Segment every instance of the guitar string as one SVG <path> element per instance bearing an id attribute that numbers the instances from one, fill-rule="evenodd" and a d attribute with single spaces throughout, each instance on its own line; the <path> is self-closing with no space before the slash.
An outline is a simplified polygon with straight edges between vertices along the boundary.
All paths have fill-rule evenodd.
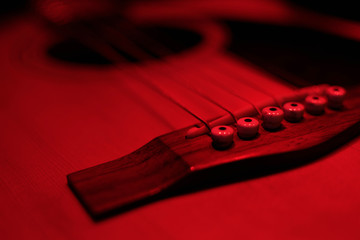
<path id="1" fill-rule="evenodd" d="M 276 97 L 276 96 L 271 93 L 258 85 L 259 84 L 256 84 L 252 81 L 244 81 L 244 83 L 254 89 L 256 89 L 260 92 L 264 94 L 273 99 L 273 100 L 278 107 L 281 107 L 281 104 Z M 233 71 L 224 71 L 224 74 L 231 78 L 236 78 L 234 79 L 241 78 L 238 74 Z M 230 70 L 229 68 L 228 70 Z"/>
<path id="2" fill-rule="evenodd" d="M 74 37 L 80 41 L 80 42 L 94 50 L 100 54 L 105 58 L 110 61 L 114 63 L 114 64 L 118 69 L 123 70 L 119 64 L 119 63 L 123 62 L 124 63 L 128 63 L 128 60 L 127 60 L 117 52 L 108 44 L 102 41 L 102 39 L 95 35 L 84 29 L 84 25 L 78 24 L 76 28 L 66 29 L 67 30 L 62 29 L 65 34 L 70 34 L 70 36 Z M 163 97 L 169 100 L 199 121 L 204 124 L 205 127 L 210 131 L 211 131 L 210 125 L 209 125 L 208 121 L 193 112 L 177 100 L 156 85 L 151 82 L 146 80 L 143 76 L 136 72 L 137 78 L 136 79 L 140 81 L 151 89 L 156 92 Z M 135 65 L 131 66 L 134 67 L 138 70 L 140 69 Z M 88 37 L 90 33 L 93 36 Z M 135 72 L 133 71 L 130 73 L 134 74 Z M 73 27 L 76 25 L 74 23 Z"/>
<path id="3" fill-rule="evenodd" d="M 131 22 L 127 21 L 124 21 L 115 23 L 120 24 L 120 28 L 125 27 L 127 31 L 125 32 L 130 32 L 137 37 L 131 39 L 135 41 L 138 39 L 147 39 L 144 41 L 139 41 L 135 42 L 145 47 L 152 48 L 152 52 L 153 52 L 159 55 L 167 55 L 174 54 L 173 50 L 171 50 L 164 45 L 160 43 L 155 39 L 148 34 L 143 31 L 141 31 L 135 27 L 131 26 Z M 211 81 L 212 84 L 221 89 L 225 91 L 235 97 L 251 105 L 255 110 L 261 117 L 261 112 L 258 107 L 254 103 L 238 94 L 226 87 L 217 79 L 203 71 L 202 70 L 202 74 L 205 75 L 207 79 Z M 272 95 L 263 91 L 262 93 L 269 96 L 274 99 L 275 103 L 278 100 Z M 170 62 L 163 58 L 160 59 L 166 62 L 171 66 L 174 67 Z M 249 86 L 257 91 L 260 90 L 252 85 L 253 86 Z M 176 65 L 177 68 L 181 68 L 181 70 L 185 70 L 180 66 Z M 218 72 L 221 73 L 223 72 Z"/>
<path id="4" fill-rule="evenodd" d="M 145 80 L 143 82 L 154 90 L 170 100 L 187 112 L 189 113 L 201 122 L 210 130 L 209 124 L 202 118 L 195 114 L 187 108 L 182 104 L 170 96 L 162 90 L 157 86 Z M 123 57 L 118 53 L 114 50 L 110 44 L 96 44 L 96 49 L 102 53 L 108 58 L 110 54 L 110 56 L 112 61 L 119 62 L 119 60 L 124 61 L 124 57 Z M 120 49 L 124 47 L 122 44 L 116 44 L 120 50 L 127 50 L 132 49 L 132 54 L 136 57 L 141 60 L 145 60 L 150 55 L 144 52 L 133 43 L 128 41 L 129 39 L 125 35 L 125 40 L 128 45 L 130 43 L 130 48 L 126 47 L 125 49 Z M 185 87 L 194 92 L 213 104 L 217 106 L 230 114 L 234 121 L 236 122 L 236 118 L 232 112 L 225 107 L 215 101 L 197 90 L 193 88 L 189 88 L 189 86 Z M 252 106 L 256 109 L 257 112 L 261 114 L 259 110 L 256 105 L 250 102 Z M 99 39 L 103 41 L 102 37 Z M 93 46 L 95 44 L 89 44 Z M 95 41 L 98 43 L 100 41 Z M 114 43 L 113 41 L 109 43 Z M 109 50 L 112 49 L 112 51 Z M 99 28 L 102 29 L 104 28 Z M 84 38 L 87 39 L 89 38 Z M 276 98 L 275 99 L 276 102 Z"/>
<path id="5" fill-rule="evenodd" d="M 277 106 L 278 104 L 279 108 L 281 105 L 276 97 L 271 93 L 257 84 L 253 84 L 255 83 L 252 81 L 247 81 L 246 79 L 240 78 L 243 80 L 240 82 L 246 85 L 247 85 L 257 91 L 259 91 L 265 95 L 273 99 Z M 175 42 L 177 42 L 179 41 L 169 34 L 165 33 L 167 32 L 161 32 L 165 35 L 170 39 Z M 224 72 L 220 72 L 218 73 L 224 74 L 224 73 L 230 77 L 231 78 L 237 78 L 239 77 L 235 75 L 237 74 L 230 74 L 226 71 L 223 73 Z M 123 21 L 127 24 L 132 25 L 131 21 L 127 21 L 127 20 L 122 18 Z M 209 79 L 214 80 L 214 78 L 204 72 L 203 72 Z M 145 33 L 144 32 L 137 29 L 135 25 L 131 28 L 139 31 L 137 32 L 143 33 Z M 261 112 L 259 111 L 257 111 L 259 114 L 261 117 Z M 215 70 L 216 71 L 218 71 L 217 67 Z M 223 84 L 221 87 L 224 88 Z M 242 98 L 241 95 L 240 98 Z"/>
<path id="6" fill-rule="evenodd" d="M 212 99 L 198 91 L 194 89 L 192 89 L 187 86 L 188 89 L 191 90 L 205 99 L 215 105 L 227 112 L 228 112 L 235 122 L 237 120 L 234 114 L 229 110 L 225 107 L 224 107 Z M 149 56 L 145 54 L 141 51 L 142 50 L 132 48 L 133 52 L 135 50 L 135 54 L 133 53 L 135 55 L 139 58 L 145 58 Z M 261 113 L 260 110 L 256 107 L 257 106 L 244 98 L 237 96 L 238 97 L 251 104 L 257 112 L 261 117 Z M 172 99 L 173 102 L 177 102 L 175 103 L 180 106 L 187 111 L 192 114 L 193 114 L 191 111 L 174 99 Z M 209 125 L 202 117 L 200 122 L 204 123 L 207 127 L 210 130 Z M 119 57 L 114 59 L 114 57 L 113 56 L 114 61 L 118 61 L 120 57 L 122 57 L 121 59 L 123 63 L 124 57 L 120 56 Z M 159 90 L 158 87 L 154 86 L 154 84 L 150 87 L 154 90 Z M 166 96 L 170 96 L 164 92 L 165 91 L 161 91 L 161 95 Z M 101 50 L 105 47 L 99 48 L 101 47 L 97 46 L 97 49 Z M 105 48 L 109 53 L 109 45 L 108 48 Z M 149 86 L 149 82 L 144 82 Z M 116 53 L 115 53 L 115 55 L 120 55 Z M 110 53 L 114 53 L 115 52 L 113 51 Z M 128 48 L 124 50 L 129 50 Z M 119 45 L 117 46 L 121 46 L 121 44 Z M 196 118 L 200 119 L 198 117 L 198 116 Z M 234 94 L 231 92 L 230 92 L 230 93 Z"/>
<path id="7" fill-rule="evenodd" d="M 281 105 L 278 100 L 273 94 L 262 87 L 260 85 L 256 84 L 252 81 L 247 81 L 246 79 L 242 78 L 241 83 L 247 85 L 257 91 L 259 91 L 265 95 L 266 95 L 274 100 L 274 101 L 278 106 L 282 106 Z M 231 78 L 237 78 L 236 74 L 232 75 L 230 75 L 228 71 L 220 72 L 219 71 L 217 67 L 213 70 L 217 71 L 222 74 L 224 74 L 224 73 L 230 77 Z M 178 39 L 175 38 L 169 34 L 165 32 L 161 32 L 173 41 L 178 43 Z M 214 78 L 207 74 L 204 74 L 210 79 L 215 80 Z M 127 24 L 132 24 L 131 21 L 126 21 L 126 19 L 124 19 Z M 136 26 L 133 26 L 133 29 L 137 30 Z M 260 115 L 262 114 L 259 111 Z M 169 50 L 171 51 L 170 48 Z M 287 84 L 288 86 L 288 83 Z"/>
<path id="8" fill-rule="evenodd" d="M 101 24 L 101 27 L 97 24 L 96 24 L 100 31 L 103 30 L 107 30 L 111 32 L 107 32 L 109 33 L 104 32 L 104 35 L 112 35 L 112 33 L 117 35 L 116 40 L 112 39 L 110 39 L 111 43 L 113 43 L 116 47 L 121 49 L 122 50 L 127 49 L 130 54 L 136 58 L 137 58 L 142 61 L 146 61 L 146 59 L 151 58 L 153 58 L 150 54 L 144 51 L 139 47 L 137 46 L 135 42 L 131 41 L 131 39 L 124 35 L 119 32 L 118 29 L 110 29 L 108 25 Z M 178 84 L 183 86 L 187 89 L 200 96 L 204 99 L 225 111 L 226 112 L 233 118 L 234 122 L 238 121 L 237 120 L 235 116 L 230 110 L 214 100 L 202 92 L 195 88 L 188 86 L 190 85 L 185 85 L 177 79 L 173 77 L 170 76 L 171 79 L 176 81 Z M 166 72 L 162 71 L 162 75 L 166 74 L 168 76 L 170 75 Z M 112 31 L 110 30 L 115 30 L 116 32 Z"/>
<path id="9" fill-rule="evenodd" d="M 136 32 L 137 34 L 141 34 L 141 38 L 137 38 L 139 39 L 146 38 L 147 41 L 136 41 L 141 44 L 151 41 L 152 45 L 157 46 L 156 55 L 160 52 L 164 55 L 170 54 L 174 54 L 174 52 L 162 44 L 159 44 L 158 41 L 147 34 L 143 31 L 141 31 L 134 26 L 133 26 L 132 22 L 120 17 L 123 23 L 122 27 L 127 27 L 128 31 Z M 213 84 L 230 94 L 246 102 L 251 105 L 255 109 L 261 119 L 261 112 L 257 106 L 253 103 L 247 99 L 235 93 L 226 87 L 222 84 L 215 78 L 208 74 L 203 71 L 202 74 L 206 75 L 207 79 L 212 81 L 212 85 Z M 257 91 L 259 91 L 273 99 L 277 106 L 281 107 L 281 104 L 275 96 L 254 82 L 244 80 L 240 82 L 247 85 Z M 200 95 L 207 100 L 230 114 L 235 121 L 237 121 L 233 113 L 226 108 L 216 102 L 198 91 L 197 90 L 197 94 Z M 143 52 L 140 48 L 136 49 L 137 48 L 131 47 L 137 56 L 141 59 L 146 59 L 150 55 Z M 231 78 L 238 78 L 237 74 L 235 73 L 230 74 L 230 71 L 225 71 L 220 74 L 224 74 Z M 177 40 L 170 35 L 166 34 L 168 38 L 172 39 L 175 43 Z M 159 58 L 162 60 L 167 62 L 164 58 Z M 174 67 L 172 64 L 168 64 L 169 66 Z M 114 29 L 118 31 L 120 29 L 116 28 Z M 117 54 L 119 58 L 122 55 Z M 181 66 L 177 66 L 174 68 L 178 68 Z M 104 47 L 104 50 L 109 50 Z M 217 67 L 214 69 L 218 71 Z M 117 20 L 116 23 L 120 23 Z M 188 86 L 186 87 L 191 90 Z M 133 46 L 137 46 L 133 44 Z M 147 44 L 149 48 L 149 44 Z"/>
<path id="10" fill-rule="evenodd" d="M 128 43 L 132 45 L 124 48 L 131 49 L 127 47 L 130 47 L 136 53 L 141 52 L 140 57 L 146 54 L 149 58 L 149 54 L 144 52 L 141 48 L 136 45 L 139 44 L 143 47 L 148 47 L 147 51 L 149 49 L 152 47 L 145 46 L 144 42 L 150 41 L 151 43 L 150 45 L 154 44 L 159 51 L 152 49 L 150 51 L 158 55 L 163 55 L 174 54 L 172 50 L 168 49 L 166 46 L 162 45 L 156 40 L 152 38 L 146 33 L 140 31 L 136 31 L 137 29 L 129 27 L 131 28 L 126 28 L 127 32 L 131 31 L 140 34 L 142 39 L 146 39 L 146 41 L 140 41 L 135 42 L 137 39 L 132 38 L 128 35 L 124 36 L 123 33 L 121 37 L 126 37 L 126 41 L 132 41 Z M 212 79 L 211 83 L 217 87 L 223 90 L 237 98 L 251 105 L 260 116 L 262 114 L 256 105 L 247 99 L 233 92 L 226 88 L 220 83 L 211 76 L 207 75 L 207 79 Z M 185 85 L 188 89 L 194 92 L 229 113 L 236 123 L 236 118 L 234 114 L 229 110 L 212 99 L 195 88 L 188 85 Z M 183 68 L 177 65 L 175 66 L 170 62 L 163 58 L 160 59 L 165 62 L 170 67 L 175 70 L 175 72 L 179 73 L 179 70 L 184 70 Z M 119 31 L 118 27 L 113 30 Z M 176 81 L 180 84 L 183 84 L 183 82 Z M 109 27 L 108 25 L 103 27 Z M 206 74 L 204 72 L 201 74 Z M 120 34 L 120 32 L 117 33 Z M 125 47 L 121 46 L 119 47 Z"/>

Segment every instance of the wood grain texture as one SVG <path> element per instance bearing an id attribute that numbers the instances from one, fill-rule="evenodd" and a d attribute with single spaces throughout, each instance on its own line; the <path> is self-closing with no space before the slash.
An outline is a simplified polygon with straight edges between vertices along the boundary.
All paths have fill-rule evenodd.
<path id="1" fill-rule="evenodd" d="M 68 181 L 70 186 L 78 196 L 92 215 L 97 216 L 138 200 L 158 193 L 172 184 L 189 172 L 190 168 L 185 161 L 184 161 L 159 139 L 155 139 L 133 153 L 114 161 L 109 164 L 105 163 L 79 172 L 68 176 Z"/>
<path id="2" fill-rule="evenodd" d="M 325 114 L 318 116 L 306 114 L 300 123 L 289 123 L 285 121 L 280 129 L 275 131 L 267 131 L 261 128 L 258 136 L 252 140 L 241 140 L 236 136 L 232 147 L 225 150 L 217 150 L 213 148 L 211 138 L 205 135 L 192 139 L 185 139 L 185 135 L 188 128 L 182 129 L 156 138 L 138 150 L 122 158 L 77 172 L 68 175 L 68 184 L 94 218 L 98 218 L 144 199 L 152 197 L 169 188 L 173 190 L 179 186 L 184 187 L 193 185 L 194 179 L 200 179 L 197 175 L 201 175 L 201 182 L 213 178 L 220 173 L 228 175 L 237 174 L 236 171 L 248 171 L 255 168 L 263 169 L 277 166 L 283 169 L 307 163 L 313 159 L 329 152 L 359 134 L 360 114 L 359 88 L 352 91 L 342 110 L 336 111 L 327 109 Z"/>
<path id="3" fill-rule="evenodd" d="M 0 113 L 1 138 L 0 143 L 0 238 L 8 240 L 29 239 L 79 240 L 118 239 L 164 239 L 168 240 L 195 239 L 275 239 L 344 239 L 359 240 L 360 212 L 360 138 L 352 141 L 319 158 L 306 156 L 300 162 L 316 161 L 285 171 L 280 169 L 268 170 L 268 165 L 261 169 L 255 163 L 275 163 L 265 158 L 257 158 L 252 169 L 249 160 L 243 171 L 238 167 L 218 167 L 213 171 L 197 173 L 195 178 L 188 178 L 176 185 L 176 193 L 181 193 L 181 184 L 188 193 L 174 197 L 158 200 L 99 222 L 92 220 L 67 185 L 67 174 L 112 160 L 136 150 L 157 136 L 194 124 L 194 120 L 183 113 L 175 106 L 140 84 L 130 76 L 122 77 L 113 69 L 66 64 L 45 57 L 47 42 L 58 39 L 43 29 L 33 18 L 25 17 L 12 22 L 2 22 L 0 33 L 1 64 Z M 262 83 L 266 80 L 272 81 L 271 75 L 264 76 L 259 68 L 248 75 L 247 70 L 233 58 L 225 58 L 225 54 L 217 54 L 201 61 L 184 63 L 189 79 L 194 82 L 205 77 L 199 73 L 205 70 L 232 86 L 235 79 L 256 79 Z M 272 17 L 284 19 L 288 16 L 294 17 L 293 11 L 287 12 L 285 8 L 265 8 L 264 4 L 281 3 L 277 1 L 230 1 L 233 5 L 229 7 L 229 1 L 201 1 L 199 9 L 209 10 L 208 4 L 213 4 L 214 9 L 230 9 L 236 19 L 245 15 L 258 19 L 269 16 L 261 21 L 270 21 Z M 358 35 L 357 28 L 343 26 L 322 22 L 328 29 Z M 228 65 L 242 75 L 226 78 L 215 70 L 220 68 L 232 72 Z M 198 11 L 189 11 L 198 1 L 176 1 L 187 6 L 184 12 L 192 12 L 198 16 Z M 203 188 L 212 187 L 202 191 L 189 192 L 197 184 Z M 197 110 L 207 112 L 208 105 L 201 104 Z M 160 75 L 150 74 L 149 81 L 160 79 Z M 247 91 L 246 97 L 254 98 L 254 92 Z M 149 9 L 142 0 L 141 5 L 146 13 Z M 313 18 L 307 18 L 309 26 L 316 22 Z M 290 159 L 276 157 L 277 161 L 283 159 L 283 163 Z M 343 84 L 340 77 L 337 84 Z M 282 10 L 274 14 L 275 9 Z M 334 74 L 329 70 L 325 74 Z"/>

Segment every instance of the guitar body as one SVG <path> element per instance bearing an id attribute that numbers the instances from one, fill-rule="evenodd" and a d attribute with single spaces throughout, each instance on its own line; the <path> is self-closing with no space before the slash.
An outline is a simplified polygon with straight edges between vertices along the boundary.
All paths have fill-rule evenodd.
<path id="1" fill-rule="evenodd" d="M 209 76 L 222 80 L 222 84 L 229 86 L 251 79 L 281 95 L 292 91 L 290 84 L 281 80 L 281 73 L 268 71 L 255 59 L 238 56 L 231 43 L 234 35 L 225 23 L 194 15 L 184 7 L 170 15 L 167 5 L 143 5 L 154 8 L 147 17 L 142 6 L 129 10 L 130 17 L 140 25 L 181 29 L 193 39 L 189 46 L 167 56 L 162 60 L 147 60 L 136 64 L 129 62 L 121 63 L 118 68 L 111 64 L 76 63 L 64 60 L 51 54 L 49 50 L 63 42 L 66 37 L 48 28 L 37 18 L 31 15 L 16 17 L 2 26 L 0 35 L 1 95 L 0 188 L 1 218 L 0 233 L 3 239 L 133 239 L 299 239 L 359 239 L 358 227 L 360 223 L 360 194 L 358 190 L 360 163 L 360 140 L 356 138 L 350 142 L 350 137 L 356 137 L 358 119 L 350 117 L 351 123 L 347 128 L 352 134 L 340 135 L 336 149 L 311 158 L 311 154 L 304 155 L 304 161 L 295 168 L 280 168 L 270 172 L 256 170 L 256 163 L 252 168 L 253 173 L 240 172 L 245 176 L 223 182 L 229 184 L 203 182 L 200 187 L 175 197 L 167 197 L 98 222 L 93 220 L 69 188 L 66 176 L 74 172 L 111 161 L 131 153 L 159 136 L 184 133 L 181 129 L 196 125 L 200 122 L 146 83 L 154 83 L 206 119 L 214 119 L 225 114 L 223 110 L 209 103 L 189 90 L 189 85 L 201 88 L 234 111 L 244 106 L 244 102 L 234 101 L 234 97 L 205 84 Z M 249 90 L 242 95 L 258 103 L 269 101 L 270 97 L 262 92 Z M 345 87 L 353 89 L 351 99 L 357 99 L 358 87 L 357 83 L 352 82 Z M 230 5 L 220 16 L 236 16 Z M 200 140 L 211 147 L 209 135 L 202 135 Z M 287 131 L 293 126 L 296 131 L 303 131 L 302 126 L 287 125 Z M 274 4 L 274 17 L 283 8 Z M 317 117 L 321 119 L 337 115 L 335 110 L 328 115 Z M 267 17 L 276 23 L 284 19 Z M 168 12 L 162 18 L 155 12 Z M 214 154 L 222 159 L 223 150 Z M 247 16 L 251 20 L 257 21 L 255 15 Z M 316 124 L 325 125 L 313 117 Z M 356 41 L 356 34 L 352 33 L 352 40 Z M 271 139 L 271 132 L 263 135 Z M 216 6 L 216 1 L 211 1 L 211 6 Z M 355 104 L 354 110 L 360 101 L 354 100 Z M 332 129 L 336 129 L 336 124 L 332 123 Z M 281 133 L 273 134 L 282 137 Z"/>

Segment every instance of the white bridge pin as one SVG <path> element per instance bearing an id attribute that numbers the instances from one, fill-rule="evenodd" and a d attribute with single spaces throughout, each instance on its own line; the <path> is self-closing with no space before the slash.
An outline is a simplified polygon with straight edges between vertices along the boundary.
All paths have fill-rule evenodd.
<path id="1" fill-rule="evenodd" d="M 273 106 L 268 106 L 270 107 L 266 107 L 262 110 L 263 122 L 263 127 L 266 129 L 270 130 L 274 130 L 280 127 L 281 125 L 281 123 L 284 117 L 284 112 L 280 108 Z"/>
<path id="2" fill-rule="evenodd" d="M 320 115 L 324 113 L 327 102 L 326 98 L 323 97 L 319 95 L 310 95 L 305 98 L 305 107 L 307 112 L 313 115 Z"/>
<path id="3" fill-rule="evenodd" d="M 242 117 L 244 118 L 240 118 L 237 122 L 237 132 L 239 137 L 243 139 L 248 139 L 253 138 L 257 135 L 259 127 L 259 122 L 257 119 L 249 117 Z"/>
<path id="4" fill-rule="evenodd" d="M 304 112 L 305 108 L 303 104 L 296 102 L 288 102 L 283 105 L 284 117 L 288 122 L 299 122 L 303 117 Z"/>
<path id="5" fill-rule="evenodd" d="M 216 148 L 220 149 L 224 149 L 229 148 L 233 143 L 234 128 L 224 125 L 220 125 L 211 129 L 211 135 L 213 142 L 213 146 Z"/>
<path id="6" fill-rule="evenodd" d="M 342 87 L 338 86 L 331 86 L 326 89 L 325 93 L 328 99 L 328 104 L 329 108 L 338 109 L 342 107 L 343 106 L 343 102 L 346 94 L 346 90 Z"/>

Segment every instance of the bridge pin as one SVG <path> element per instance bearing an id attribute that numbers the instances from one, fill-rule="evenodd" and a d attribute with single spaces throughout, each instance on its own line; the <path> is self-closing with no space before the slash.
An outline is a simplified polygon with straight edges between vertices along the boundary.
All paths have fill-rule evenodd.
<path id="1" fill-rule="evenodd" d="M 288 102 L 283 105 L 284 117 L 288 122 L 299 122 L 303 117 L 304 112 L 305 108 L 303 104 L 296 102 Z"/>
<path id="2" fill-rule="evenodd" d="M 259 123 L 257 119 L 249 117 L 243 117 L 245 118 L 240 118 L 237 122 L 237 132 L 239 137 L 243 139 L 249 139 L 253 138 L 257 135 L 259 127 Z"/>
<path id="3" fill-rule="evenodd" d="M 270 107 L 266 107 L 262 110 L 263 122 L 263 126 L 265 129 L 272 130 L 279 128 L 284 117 L 284 112 L 280 108 L 273 106 L 268 106 Z"/>
<path id="4" fill-rule="evenodd" d="M 219 125 L 221 126 L 217 126 L 211 129 L 211 135 L 213 142 L 213 146 L 216 148 L 221 149 L 225 149 L 230 147 L 233 143 L 233 138 L 234 132 L 233 128 L 225 125 Z"/>
<path id="5" fill-rule="evenodd" d="M 337 86 L 332 86 L 328 88 L 327 88 L 325 92 L 328 99 L 328 105 L 330 108 L 337 109 L 341 108 L 343 105 L 343 101 L 345 97 L 346 93 L 346 91 L 343 87 Z"/>
<path id="6" fill-rule="evenodd" d="M 323 113 L 324 113 L 325 107 L 327 103 L 326 97 L 325 99 L 324 97 L 317 95 L 310 95 L 306 97 L 305 102 L 305 107 L 307 112 L 313 115 L 319 115 Z"/>

